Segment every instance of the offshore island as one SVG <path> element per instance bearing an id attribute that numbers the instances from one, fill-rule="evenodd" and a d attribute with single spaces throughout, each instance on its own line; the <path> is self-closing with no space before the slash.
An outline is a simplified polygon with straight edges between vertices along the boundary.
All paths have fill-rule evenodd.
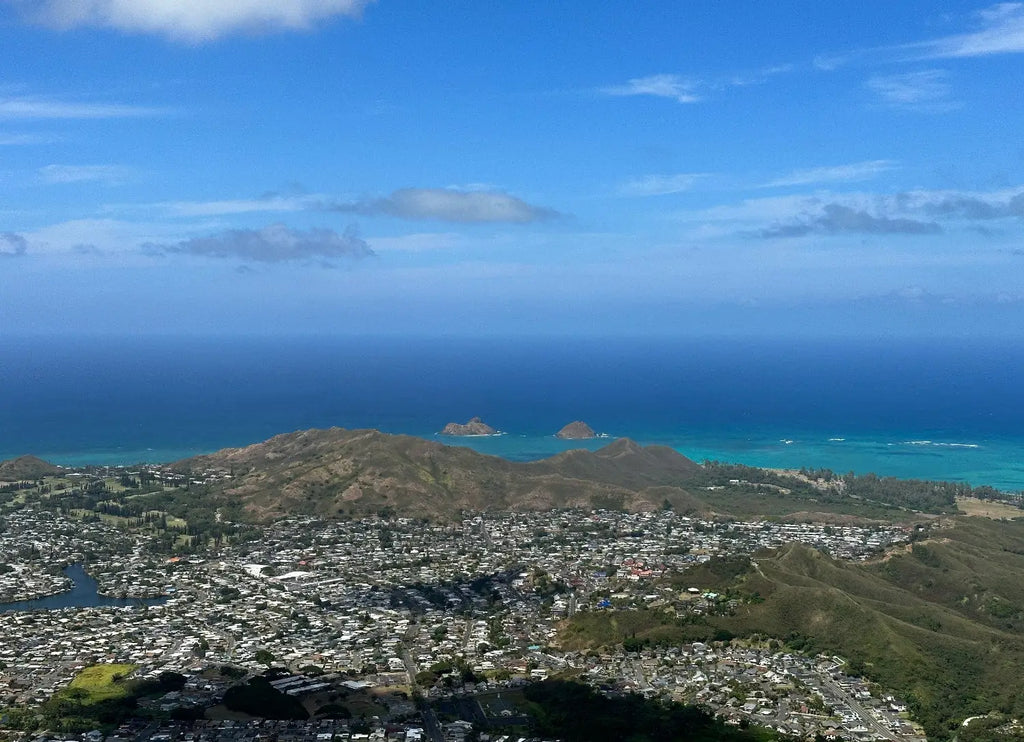
<path id="1" fill-rule="evenodd" d="M 567 440 L 580 440 L 593 439 L 598 437 L 597 433 L 586 423 L 582 421 L 575 421 L 569 423 L 559 430 L 555 435 L 556 438 Z"/>
<path id="2" fill-rule="evenodd" d="M 0 726 L 27 739 L 48 728 L 65 739 L 158 740 L 502 740 L 743 739 L 792 738 L 1013 740 L 1023 708 L 1017 679 L 1024 668 L 1024 524 L 1019 495 L 961 484 L 835 474 L 827 470 L 774 471 L 687 458 L 672 449 L 619 439 L 596 451 L 571 450 L 540 461 L 517 463 L 424 439 L 339 428 L 303 431 L 166 465 L 61 468 L 27 456 L 0 465 L 0 610 Z M 9 604 L 67 590 L 64 567 L 81 564 L 101 594 L 133 604 L 65 605 L 59 610 L 10 610 Z"/>
<path id="3" fill-rule="evenodd" d="M 445 425 L 440 434 L 448 436 L 489 436 L 499 434 L 499 431 L 487 424 L 479 417 L 474 417 L 464 424 L 450 422 Z"/>

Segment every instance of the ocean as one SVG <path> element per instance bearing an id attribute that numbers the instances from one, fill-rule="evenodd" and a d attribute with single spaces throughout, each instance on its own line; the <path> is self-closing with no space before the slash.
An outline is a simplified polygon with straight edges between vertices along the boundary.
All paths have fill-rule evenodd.
<path id="1" fill-rule="evenodd" d="M 59 464 L 162 462 L 263 440 L 275 434 L 313 427 L 371 428 L 426 437 L 517 460 L 535 459 L 572 447 L 596 448 L 610 441 L 564 442 L 552 436 L 562 425 L 580 418 L 605 435 L 668 445 L 697 460 L 710 459 L 773 467 L 827 467 L 837 471 L 962 481 L 1024 491 L 1024 344 L 1004 344 L 994 340 L 792 340 L 753 338 L 650 339 L 253 337 L 249 338 L 93 337 L 89 338 L 5 338 L 0 356 L 0 460 L 29 452 Z M 477 415 L 505 434 L 487 438 L 445 438 L 436 434 L 449 420 L 462 422 Z"/>

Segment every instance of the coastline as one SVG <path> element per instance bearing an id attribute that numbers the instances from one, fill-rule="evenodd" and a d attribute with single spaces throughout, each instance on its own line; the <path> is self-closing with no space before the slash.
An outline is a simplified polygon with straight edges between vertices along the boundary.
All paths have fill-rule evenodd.
<path id="1" fill-rule="evenodd" d="M 621 437 L 629 437 L 644 445 L 666 445 L 697 461 L 715 460 L 773 469 L 828 468 L 841 475 L 850 471 L 903 478 L 969 482 L 973 486 L 988 485 L 1006 491 L 1024 491 L 1024 438 L 979 438 L 971 441 L 964 436 L 943 436 L 932 430 L 927 435 L 902 433 L 881 434 L 844 432 L 841 436 L 816 431 L 733 429 L 683 432 L 628 430 L 623 434 L 580 440 L 563 440 L 549 434 L 532 434 L 507 431 L 495 435 L 445 436 L 432 432 L 409 432 L 415 436 L 453 446 L 465 446 L 478 452 L 518 461 L 538 460 L 572 449 L 596 450 Z M 247 440 L 212 441 L 207 446 L 131 448 L 127 446 L 81 451 L 31 452 L 46 460 L 62 466 L 160 464 L 213 452 L 221 448 L 243 446 L 266 439 L 255 436 Z M 25 453 L 0 453 L 0 460 Z"/>
<path id="2" fill-rule="evenodd" d="M 8 368 L 0 399 L 0 459 L 28 453 L 64 465 L 160 463 L 255 443 L 285 432 L 336 425 L 408 434 L 515 460 L 539 459 L 573 448 L 597 448 L 619 437 L 669 446 L 694 460 L 712 459 L 773 468 L 818 468 L 912 478 L 962 481 L 1016 491 L 1024 489 L 1024 390 L 1016 371 L 1024 365 L 1024 346 L 976 341 L 775 341 L 764 339 L 589 340 L 492 338 L 485 340 L 304 339 L 108 338 L 52 342 L 24 340 L 12 344 L 19 362 Z M 499 436 L 453 437 L 435 435 L 447 421 L 477 414 L 506 432 Z M 567 420 L 583 419 L 610 438 L 562 442 L 553 435 Z"/>

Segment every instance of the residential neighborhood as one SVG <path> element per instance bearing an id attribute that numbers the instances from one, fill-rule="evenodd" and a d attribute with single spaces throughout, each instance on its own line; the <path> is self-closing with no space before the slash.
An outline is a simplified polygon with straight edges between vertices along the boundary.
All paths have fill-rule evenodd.
<path id="1" fill-rule="evenodd" d="M 0 544 L 3 564 L 0 633 L 0 708 L 37 705 L 67 685 L 80 670 L 98 663 L 132 664 L 139 678 L 174 672 L 187 678 L 183 687 L 151 704 L 169 723 L 119 730 L 108 740 L 239 740 L 263 738 L 271 727 L 278 739 L 460 739 L 516 721 L 520 714 L 510 706 L 488 718 L 482 696 L 513 692 L 527 682 L 553 677 L 576 677 L 612 693 L 632 692 L 700 704 L 730 724 L 767 726 L 784 735 L 900 740 L 919 736 L 901 701 L 844 672 L 843 658 L 800 655 L 776 645 L 729 641 L 582 652 L 564 648 L 559 636 L 567 619 L 578 614 L 641 607 L 683 614 L 730 610 L 730 598 L 684 585 L 686 570 L 718 557 L 746 555 L 797 540 L 841 559 L 862 560 L 910 539 L 907 528 L 700 520 L 665 511 L 632 514 L 609 511 L 469 513 L 452 525 L 392 517 L 339 522 L 293 517 L 263 527 L 261 538 L 189 555 L 169 557 L 151 550 L 144 535 L 100 519 L 84 522 L 74 515 L 27 507 L 4 513 Z M 285 673 L 274 686 L 315 709 L 358 695 L 369 700 L 365 711 L 356 718 L 287 722 L 249 720 L 216 711 L 230 685 L 274 666 Z M 66 590 L 72 583 L 63 568 L 80 564 L 96 583 L 95 602 L 47 610 L 11 610 L 17 603 Z M 436 708 L 465 709 L 469 698 L 479 719 L 438 717 Z M 214 709 L 201 720 L 170 723 L 172 711 Z M 104 605 L 102 600 L 117 598 L 128 604 Z"/>

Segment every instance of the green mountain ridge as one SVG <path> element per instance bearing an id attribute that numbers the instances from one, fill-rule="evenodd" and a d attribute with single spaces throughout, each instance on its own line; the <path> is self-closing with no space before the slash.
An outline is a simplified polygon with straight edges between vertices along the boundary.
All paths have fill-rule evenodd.
<path id="1" fill-rule="evenodd" d="M 914 520 L 920 507 L 935 513 L 956 511 L 952 490 L 921 493 L 920 483 L 863 478 L 862 485 L 872 487 L 873 498 L 845 494 L 841 482 L 821 483 L 806 477 L 734 465 L 700 465 L 667 446 L 642 446 L 629 439 L 619 439 L 596 451 L 575 449 L 533 462 L 516 462 L 425 439 L 370 430 L 333 428 L 281 434 L 261 443 L 184 460 L 171 465 L 176 471 L 204 475 L 211 497 L 236 508 L 241 518 L 260 521 L 289 514 L 307 514 L 325 517 L 358 517 L 383 512 L 405 516 L 450 519 L 465 510 L 596 508 L 639 511 L 668 507 L 685 514 L 744 518 L 773 517 L 807 520 L 847 519 Z M 230 475 L 215 481 L 208 474 Z M 897 490 L 909 487 L 913 498 Z"/>
<path id="2" fill-rule="evenodd" d="M 594 507 L 635 510 L 652 509 L 675 497 L 686 508 L 702 507 L 675 488 L 701 469 L 699 465 L 669 448 L 644 448 L 623 438 L 596 452 L 573 450 L 540 461 L 520 463 L 411 436 L 383 434 L 377 431 L 334 428 L 278 435 L 262 443 L 189 459 L 172 465 L 177 471 L 234 473 L 232 479 L 213 488 L 221 495 L 239 501 L 251 517 L 261 519 L 297 512 L 326 516 L 371 514 L 383 509 L 414 517 L 449 518 L 464 510 Z M 673 489 L 650 494 L 649 488 L 669 486 Z"/>
<path id="3" fill-rule="evenodd" d="M 960 517 L 932 526 L 929 536 L 868 563 L 842 562 L 796 542 L 757 556 L 741 570 L 696 569 L 678 576 L 678 584 L 698 583 L 741 598 L 741 603 L 731 615 L 710 615 L 705 626 L 681 626 L 673 616 L 643 610 L 635 618 L 622 611 L 576 616 L 566 626 L 562 638 L 578 648 L 645 638 L 654 644 L 693 640 L 695 628 L 709 638 L 722 631 L 732 635 L 776 637 L 798 650 L 836 654 L 850 660 L 849 672 L 865 675 L 905 698 L 932 738 L 949 738 L 965 717 L 997 711 L 1020 718 L 1024 713 L 1024 696 L 1019 692 L 1024 660 L 1024 521 L 998 521 Z M 623 630 L 610 630 L 612 621 Z"/>

